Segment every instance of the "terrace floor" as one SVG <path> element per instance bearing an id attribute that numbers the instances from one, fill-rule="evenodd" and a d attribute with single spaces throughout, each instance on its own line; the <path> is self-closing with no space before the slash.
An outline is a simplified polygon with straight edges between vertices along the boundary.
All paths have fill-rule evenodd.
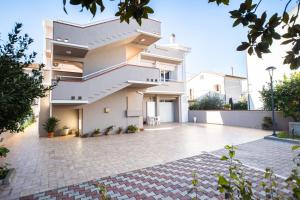
<path id="1" fill-rule="evenodd" d="M 215 125 L 199 124 L 175 124 L 163 124 L 158 127 L 146 127 L 145 131 L 135 134 L 130 134 L 114 135 L 92 138 L 77 138 L 73 136 L 69 136 L 52 138 L 39 138 L 37 132 L 37 127 L 34 125 L 27 129 L 25 133 L 15 135 L 4 141 L 4 145 L 11 150 L 7 157 L 6 162 L 10 163 L 16 170 L 16 174 L 11 185 L 5 188 L 1 188 L 0 195 L 0 199 L 13 199 L 22 196 L 84 182 L 143 168 L 167 163 L 173 161 L 198 155 L 205 151 L 210 152 L 223 148 L 227 144 L 232 144 L 236 145 L 254 141 L 262 138 L 271 133 L 260 130 Z"/>

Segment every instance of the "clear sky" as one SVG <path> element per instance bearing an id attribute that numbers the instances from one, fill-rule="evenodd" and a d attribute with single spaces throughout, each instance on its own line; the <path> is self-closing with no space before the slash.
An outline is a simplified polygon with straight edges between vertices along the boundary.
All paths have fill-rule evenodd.
<path id="1" fill-rule="evenodd" d="M 151 0 L 151 5 L 154 9 L 155 13 L 152 17 L 162 22 L 162 34 L 163 38 L 159 43 L 164 43 L 169 42 L 169 36 L 172 32 L 176 34 L 176 42 L 191 47 L 192 51 L 187 58 L 187 67 L 188 77 L 201 71 L 212 71 L 226 73 L 230 73 L 233 66 L 235 75 L 246 75 L 246 54 L 243 52 L 236 52 L 235 49 L 240 43 L 246 39 L 247 30 L 240 27 L 232 29 L 232 20 L 229 15 L 228 11 L 238 7 L 239 0 L 231 0 L 231 5 L 227 7 L 223 6 L 218 7 L 214 4 L 207 4 L 208 0 Z M 20 22 L 24 25 L 23 29 L 24 33 L 28 33 L 35 41 L 31 48 L 38 53 L 37 61 L 42 62 L 43 36 L 42 23 L 43 19 L 62 20 L 78 23 L 87 23 L 114 17 L 117 7 L 118 0 L 114 1 L 105 0 L 106 4 L 106 9 L 104 13 L 98 14 L 93 19 L 90 13 L 84 12 L 79 12 L 80 7 L 72 6 L 68 6 L 68 15 L 63 12 L 62 0 L 12 0 L 1 2 L 0 11 L 0 25 L 1 39 L 5 39 L 6 34 L 13 28 L 15 22 Z M 267 7 L 270 12 L 282 10 L 282 6 L 285 1 L 279 0 L 265 0 L 262 4 L 262 9 Z"/>

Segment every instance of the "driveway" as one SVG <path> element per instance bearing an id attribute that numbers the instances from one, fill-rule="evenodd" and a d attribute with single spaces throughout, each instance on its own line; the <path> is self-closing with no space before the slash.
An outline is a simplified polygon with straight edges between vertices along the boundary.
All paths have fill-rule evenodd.
<path id="1" fill-rule="evenodd" d="M 50 139 L 38 137 L 36 126 L 32 126 L 24 133 L 16 135 L 5 141 L 5 145 L 11 150 L 7 158 L 7 162 L 11 163 L 16 170 L 16 175 L 11 186 L 3 189 L 0 193 L 0 198 L 13 198 L 77 183 L 147 167 L 197 155 L 205 151 L 214 151 L 222 148 L 227 144 L 233 144 L 235 145 L 258 140 L 269 134 L 269 132 L 259 130 L 216 125 L 192 124 L 164 124 L 158 127 L 146 127 L 144 132 L 133 134 L 112 135 L 94 138 L 77 138 L 73 136 L 59 137 Z"/>

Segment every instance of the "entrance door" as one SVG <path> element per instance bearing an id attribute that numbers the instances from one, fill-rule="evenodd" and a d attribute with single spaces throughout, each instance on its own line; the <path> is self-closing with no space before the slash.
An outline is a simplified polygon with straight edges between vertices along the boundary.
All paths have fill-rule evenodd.
<path id="1" fill-rule="evenodd" d="M 160 110 L 160 118 L 161 122 L 174 122 L 175 120 L 175 103 L 173 102 L 160 102 L 159 106 Z"/>

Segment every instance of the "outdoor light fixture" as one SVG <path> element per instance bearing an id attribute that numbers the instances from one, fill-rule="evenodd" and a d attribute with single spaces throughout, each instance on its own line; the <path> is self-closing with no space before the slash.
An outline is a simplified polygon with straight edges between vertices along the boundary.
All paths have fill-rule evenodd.
<path id="1" fill-rule="evenodd" d="M 143 38 L 139 41 L 144 42 L 147 40 Z"/>
<path id="2" fill-rule="evenodd" d="M 266 69 L 269 73 L 270 79 L 271 93 L 272 113 L 272 122 L 273 134 L 271 135 L 276 136 L 275 127 L 276 122 L 275 120 L 274 105 L 274 97 L 273 84 L 273 80 L 274 70 L 277 69 L 273 66 L 269 66 L 271 67 L 267 67 Z"/>
<path id="3" fill-rule="evenodd" d="M 68 51 L 67 49 L 66 54 L 70 55 L 72 53 L 69 49 Z"/>
<path id="4" fill-rule="evenodd" d="M 273 78 L 273 74 L 275 69 L 277 68 L 273 66 L 269 66 L 271 67 L 268 67 L 265 69 L 269 72 L 269 76 Z"/>

